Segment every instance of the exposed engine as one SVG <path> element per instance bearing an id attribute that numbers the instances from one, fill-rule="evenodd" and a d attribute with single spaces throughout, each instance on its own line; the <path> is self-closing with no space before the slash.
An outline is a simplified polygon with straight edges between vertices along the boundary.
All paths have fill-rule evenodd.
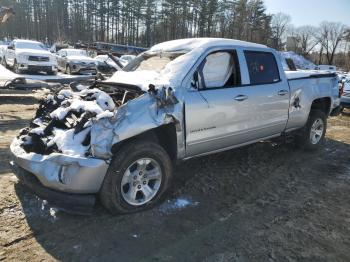
<path id="1" fill-rule="evenodd" d="M 90 130 L 93 122 L 103 118 L 113 118 L 120 106 L 144 93 L 133 86 L 124 86 L 113 83 L 97 82 L 92 83 L 73 83 L 60 89 L 49 95 L 41 101 L 35 116 L 29 127 L 22 129 L 18 137 L 22 142 L 21 147 L 28 153 L 32 152 L 45 155 L 57 152 L 75 156 L 90 156 Z"/>

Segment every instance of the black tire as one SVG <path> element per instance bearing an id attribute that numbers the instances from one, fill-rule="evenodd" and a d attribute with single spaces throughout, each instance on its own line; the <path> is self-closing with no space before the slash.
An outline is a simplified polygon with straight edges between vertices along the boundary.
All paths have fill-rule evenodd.
<path id="1" fill-rule="evenodd" d="M 300 130 L 299 134 L 297 134 L 296 139 L 297 146 L 304 149 L 309 150 L 315 150 L 317 149 L 324 143 L 327 126 L 327 117 L 324 112 L 323 112 L 319 110 L 311 110 L 308 120 L 304 128 Z M 312 142 L 311 135 L 311 130 L 313 125 L 317 120 L 321 120 L 323 125 L 323 131 L 317 142 L 318 143 Z"/>
<path id="2" fill-rule="evenodd" d="M 100 191 L 100 199 L 104 207 L 113 214 L 123 214 L 141 211 L 152 207 L 161 202 L 164 198 L 171 183 L 173 168 L 172 163 L 166 151 L 157 143 L 143 140 L 137 140 L 132 142 L 128 143 L 115 153 L 108 170 Z M 142 205 L 131 205 L 125 200 L 122 194 L 122 188 L 121 184 L 124 173 L 131 164 L 142 158 L 150 158 L 156 161 L 161 170 L 161 183 L 155 196 L 148 202 Z"/>

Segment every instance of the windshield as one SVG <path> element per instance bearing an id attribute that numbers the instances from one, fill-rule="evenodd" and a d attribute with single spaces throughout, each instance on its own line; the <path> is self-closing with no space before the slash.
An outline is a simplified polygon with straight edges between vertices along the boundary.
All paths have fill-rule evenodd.
<path id="1" fill-rule="evenodd" d="M 152 54 L 148 53 L 144 53 L 129 62 L 123 69 L 125 71 L 139 71 L 143 70 L 160 71 L 164 69 L 168 63 L 172 61 L 176 58 L 184 54 L 185 53 L 164 52 L 162 53 L 154 53 Z"/>
<path id="2" fill-rule="evenodd" d="M 45 46 L 41 43 L 37 42 L 38 43 L 34 42 L 15 42 L 15 48 L 18 49 L 29 49 L 42 50 L 46 50 Z"/>
<path id="3" fill-rule="evenodd" d="M 78 50 L 66 50 L 68 56 L 87 56 L 87 52 L 85 50 L 81 50 L 77 49 Z"/>

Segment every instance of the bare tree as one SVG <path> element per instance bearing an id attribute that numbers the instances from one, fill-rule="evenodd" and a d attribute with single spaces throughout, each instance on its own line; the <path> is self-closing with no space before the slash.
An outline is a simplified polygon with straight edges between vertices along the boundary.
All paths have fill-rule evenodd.
<path id="1" fill-rule="evenodd" d="M 332 22 L 326 22 L 326 21 L 321 23 L 319 31 L 320 31 L 319 40 L 321 44 L 326 55 L 328 65 L 329 64 L 333 64 L 334 58 L 334 56 L 342 40 L 344 40 L 347 35 L 347 31 L 348 29 L 344 24 Z"/>
<path id="2" fill-rule="evenodd" d="M 278 13 L 274 15 L 273 15 L 271 23 L 271 25 L 273 36 L 274 43 L 273 44 L 275 49 L 282 50 L 283 48 L 287 30 L 290 25 L 291 21 L 291 17 L 289 15 L 282 13 Z"/>
<path id="3" fill-rule="evenodd" d="M 316 32 L 319 31 L 315 27 L 306 25 L 308 26 L 302 26 L 297 28 L 296 31 L 296 35 L 299 42 L 300 43 L 301 53 L 304 56 L 308 56 L 311 51 L 319 44 L 319 39 L 317 36 Z"/>

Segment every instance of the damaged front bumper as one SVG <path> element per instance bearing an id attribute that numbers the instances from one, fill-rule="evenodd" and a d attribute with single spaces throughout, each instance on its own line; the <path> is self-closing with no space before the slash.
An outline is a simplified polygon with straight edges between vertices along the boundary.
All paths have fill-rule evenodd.
<path id="1" fill-rule="evenodd" d="M 101 186 L 108 168 L 109 164 L 106 160 L 65 155 L 60 153 L 53 153 L 49 155 L 42 155 L 34 153 L 26 153 L 21 146 L 21 141 L 15 138 L 10 147 L 10 149 L 15 159 L 14 160 L 20 167 L 29 172 L 36 177 L 43 186 L 51 189 L 68 193 L 89 194 L 94 194 L 99 192 Z"/>
<path id="2" fill-rule="evenodd" d="M 96 200 L 96 196 L 93 194 L 75 194 L 62 192 L 53 190 L 43 186 L 35 176 L 26 170 L 17 165 L 15 162 L 11 161 L 10 164 L 14 174 L 16 174 L 17 178 L 33 193 L 39 197 L 49 202 L 51 206 L 53 206 L 70 213 L 82 215 L 87 215 L 93 212 Z"/>

